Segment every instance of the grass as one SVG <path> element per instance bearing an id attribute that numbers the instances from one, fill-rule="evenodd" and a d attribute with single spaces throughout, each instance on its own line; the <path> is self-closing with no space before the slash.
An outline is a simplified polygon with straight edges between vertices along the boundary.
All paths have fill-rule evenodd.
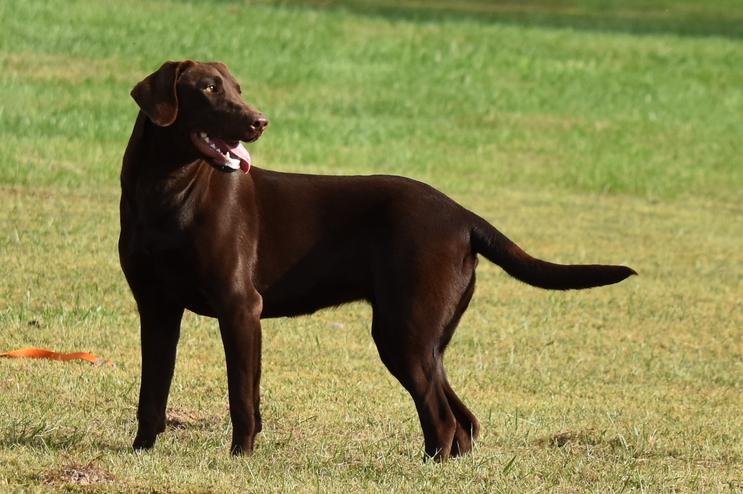
<path id="1" fill-rule="evenodd" d="M 413 2 L 128 2 L 123 4 L 77 1 L 0 2 L 0 270 L 0 351 L 33 345 L 64 351 L 91 351 L 116 362 L 113 368 L 52 362 L 0 360 L 0 490 L 78 490 L 108 492 L 410 492 L 433 491 L 514 492 L 735 492 L 743 489 L 743 393 L 741 166 L 740 116 L 743 110 L 741 8 L 738 2 L 553 2 Z M 613 262 L 631 264 L 642 276 L 613 287 L 578 293 L 548 293 L 519 284 L 485 261 L 478 268 L 478 290 L 446 357 L 451 383 L 483 423 L 483 435 L 472 455 L 445 465 L 421 465 L 422 439 L 412 402 L 379 362 L 369 334 L 369 309 L 358 303 L 305 318 L 264 321 L 264 430 L 252 458 L 230 459 L 224 363 L 215 322 L 190 315 L 185 318 L 171 400 L 171 426 L 152 453 L 136 455 L 127 450 L 134 433 L 139 364 L 137 314 L 116 259 L 119 162 L 137 110 L 127 91 L 165 59 L 223 59 L 240 79 L 248 99 L 270 116 L 273 125 L 251 150 L 257 164 L 276 169 L 328 173 L 398 173 L 429 182 L 487 218 L 537 256 L 564 262 Z"/>

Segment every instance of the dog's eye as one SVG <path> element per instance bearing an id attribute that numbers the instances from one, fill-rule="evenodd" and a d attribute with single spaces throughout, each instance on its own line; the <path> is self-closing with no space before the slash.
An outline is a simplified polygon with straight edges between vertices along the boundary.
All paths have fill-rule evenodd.
<path id="1" fill-rule="evenodd" d="M 217 91 L 217 86 L 213 84 L 210 84 L 205 87 L 205 91 L 211 93 L 216 93 Z"/>

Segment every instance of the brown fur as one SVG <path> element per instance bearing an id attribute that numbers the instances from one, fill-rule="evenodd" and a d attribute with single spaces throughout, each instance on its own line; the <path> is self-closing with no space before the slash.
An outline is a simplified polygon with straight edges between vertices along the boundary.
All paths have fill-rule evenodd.
<path id="1" fill-rule="evenodd" d="M 441 460 L 468 452 L 479 430 L 478 421 L 449 386 L 443 364 L 443 354 L 473 293 L 478 253 L 504 268 L 511 275 L 532 285 L 553 289 L 585 288 L 615 283 L 635 273 L 629 267 L 593 265 L 557 265 L 532 258 L 484 220 L 426 184 L 395 176 L 318 176 L 280 173 L 254 168 L 249 174 L 227 173 L 200 154 L 187 136 L 196 129 L 230 141 L 258 139 L 268 122 L 241 99 L 239 86 L 222 63 L 168 62 L 133 88 L 132 95 L 141 109 L 124 157 L 122 174 L 120 261 L 138 306 L 141 321 L 142 373 L 135 448 L 151 448 L 166 423 L 166 407 L 183 309 L 217 318 L 226 354 L 230 410 L 233 427 L 232 453 L 251 452 L 261 425 L 259 390 L 261 351 L 261 318 L 309 314 L 321 308 L 364 299 L 373 306 L 372 334 L 382 361 L 414 399 L 423 432 L 426 455 Z M 220 86 L 216 93 L 206 93 L 208 83 Z"/>

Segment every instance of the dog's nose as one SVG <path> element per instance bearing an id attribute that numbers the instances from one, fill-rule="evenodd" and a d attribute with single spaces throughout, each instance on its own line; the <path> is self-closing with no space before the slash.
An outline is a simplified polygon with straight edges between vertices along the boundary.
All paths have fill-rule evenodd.
<path id="1" fill-rule="evenodd" d="M 252 124 L 251 123 L 251 128 L 258 131 L 262 131 L 268 124 L 269 123 L 267 119 L 265 117 L 261 116 L 254 120 Z"/>

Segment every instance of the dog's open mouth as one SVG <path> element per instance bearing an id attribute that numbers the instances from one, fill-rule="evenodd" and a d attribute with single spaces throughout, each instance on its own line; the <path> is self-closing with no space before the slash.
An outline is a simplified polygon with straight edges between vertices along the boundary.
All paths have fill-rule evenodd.
<path id="1" fill-rule="evenodd" d="M 239 169 L 247 174 L 251 166 L 251 160 L 250 155 L 245 147 L 238 141 L 231 142 L 229 143 L 219 138 L 213 137 L 204 132 L 192 132 L 191 139 L 195 147 L 214 165 L 218 168 L 224 171 L 234 171 Z"/>

